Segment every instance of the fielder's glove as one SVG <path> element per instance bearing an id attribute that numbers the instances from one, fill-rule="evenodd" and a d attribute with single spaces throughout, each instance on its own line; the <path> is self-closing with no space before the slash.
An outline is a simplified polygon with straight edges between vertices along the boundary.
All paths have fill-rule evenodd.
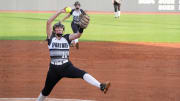
<path id="1" fill-rule="evenodd" d="M 79 24 L 80 28 L 84 28 L 83 29 L 87 28 L 88 24 L 89 24 L 90 18 L 87 14 L 81 14 L 80 16 L 80 20 L 78 24 Z"/>

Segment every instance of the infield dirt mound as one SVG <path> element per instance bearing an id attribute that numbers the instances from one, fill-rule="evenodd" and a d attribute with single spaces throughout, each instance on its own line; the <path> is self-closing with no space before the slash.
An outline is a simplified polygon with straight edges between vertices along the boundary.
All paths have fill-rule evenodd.
<path id="1" fill-rule="evenodd" d="M 79 51 L 74 48 L 71 49 L 70 59 L 74 65 L 88 72 L 94 76 L 94 77 L 102 82 L 104 82 L 108 80 L 111 81 L 112 85 L 108 92 L 105 96 L 99 89 L 88 84 L 84 81 L 80 79 L 63 79 L 57 84 L 49 97 L 53 98 L 70 99 L 87 99 L 101 101 L 180 101 L 180 44 L 152 43 L 126 43 L 104 42 L 81 42 Z M 0 98 L 36 98 L 39 94 L 41 90 L 44 85 L 46 74 L 48 70 L 49 60 L 49 55 L 46 41 L 0 41 Z"/>

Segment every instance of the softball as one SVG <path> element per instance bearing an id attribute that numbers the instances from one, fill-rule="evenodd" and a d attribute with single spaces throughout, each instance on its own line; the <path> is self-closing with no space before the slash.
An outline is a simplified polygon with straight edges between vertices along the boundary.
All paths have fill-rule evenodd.
<path id="1" fill-rule="evenodd" d="M 66 7 L 65 9 L 66 13 L 70 13 L 72 11 L 71 7 Z"/>

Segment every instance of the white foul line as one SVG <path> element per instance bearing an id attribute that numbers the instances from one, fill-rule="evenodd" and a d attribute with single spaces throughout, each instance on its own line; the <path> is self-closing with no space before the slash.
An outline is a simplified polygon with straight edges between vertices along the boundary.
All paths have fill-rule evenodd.
<path id="1" fill-rule="evenodd" d="M 0 101 L 34 101 L 37 99 L 35 98 L 0 98 Z M 52 98 L 48 98 L 44 101 L 96 101 L 94 100 L 88 100 L 74 99 L 60 99 Z"/>

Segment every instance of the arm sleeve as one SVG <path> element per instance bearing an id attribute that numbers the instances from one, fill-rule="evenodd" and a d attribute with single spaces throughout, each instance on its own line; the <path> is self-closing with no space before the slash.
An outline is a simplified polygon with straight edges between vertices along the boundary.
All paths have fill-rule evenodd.
<path id="1" fill-rule="evenodd" d="M 73 13 L 75 9 L 72 9 L 70 13 L 72 16 L 72 12 Z"/>
<path id="2" fill-rule="evenodd" d="M 50 45 L 53 37 L 55 37 L 55 34 L 53 32 L 49 39 L 47 36 L 47 39 L 46 39 L 48 43 L 48 45 Z"/>
<path id="3" fill-rule="evenodd" d="M 84 15 L 85 15 L 87 14 L 83 11 L 85 10 L 80 9 L 81 13 Z"/>
<path id="4" fill-rule="evenodd" d="M 71 40 L 69 40 L 69 35 L 71 34 L 65 34 L 63 37 L 67 40 L 69 44 L 71 44 Z"/>
<path id="5" fill-rule="evenodd" d="M 47 38 L 48 45 L 50 46 L 51 40 Z"/>

